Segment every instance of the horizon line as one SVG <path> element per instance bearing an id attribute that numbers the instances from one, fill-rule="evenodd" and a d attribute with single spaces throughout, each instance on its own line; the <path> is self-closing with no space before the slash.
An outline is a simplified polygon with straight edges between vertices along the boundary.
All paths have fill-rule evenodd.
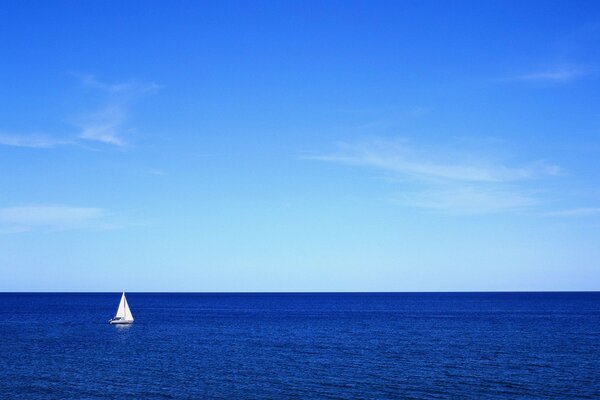
<path id="1" fill-rule="evenodd" d="M 490 294 L 513 293 L 600 293 L 600 290 L 499 290 L 479 291 L 475 290 L 471 291 L 204 291 L 141 291 L 0 291 L 0 294 L 109 294 L 118 293 L 159 294 Z"/>

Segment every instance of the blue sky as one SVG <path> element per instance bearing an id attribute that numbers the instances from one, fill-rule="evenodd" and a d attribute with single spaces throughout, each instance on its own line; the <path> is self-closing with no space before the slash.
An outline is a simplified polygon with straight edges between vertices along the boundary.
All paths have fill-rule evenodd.
<path id="1" fill-rule="evenodd" d="M 600 290 L 600 5 L 596 1 L 460 2 L 91 2 L 1 2 L 0 16 L 0 291 L 347 291 Z"/>

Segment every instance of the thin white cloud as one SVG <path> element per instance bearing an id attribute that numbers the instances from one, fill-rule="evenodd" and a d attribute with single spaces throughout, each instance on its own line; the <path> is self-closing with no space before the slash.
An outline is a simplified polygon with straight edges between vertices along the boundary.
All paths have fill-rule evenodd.
<path id="1" fill-rule="evenodd" d="M 404 205 L 447 213 L 468 214 L 478 214 L 495 213 L 522 210 L 535 206 L 538 202 L 534 197 L 513 188 L 490 187 L 484 186 L 461 186 L 445 188 L 431 188 L 415 192 L 411 192 L 398 196 L 397 201 Z"/>
<path id="2" fill-rule="evenodd" d="M 148 174 L 156 176 L 164 176 L 168 174 L 162 169 L 158 168 L 151 168 L 147 170 L 147 172 Z"/>
<path id="3" fill-rule="evenodd" d="M 586 75 L 588 71 L 579 67 L 570 67 L 564 68 L 550 69 L 516 76 L 514 79 L 524 81 L 538 81 L 557 82 L 561 83 L 571 81 Z"/>
<path id="4" fill-rule="evenodd" d="M 111 214 L 106 210 L 101 208 L 79 207 L 56 205 L 39 205 L 37 206 L 21 206 L 0 208 L 0 232 L 5 233 L 10 233 L 25 232 L 35 230 L 45 230 L 49 231 L 79 229 L 89 228 L 96 229 L 103 229 L 114 227 L 108 220 Z"/>
<path id="5" fill-rule="evenodd" d="M 554 217 L 584 217 L 595 216 L 600 215 L 600 207 L 589 207 L 587 208 L 576 208 L 556 211 L 548 212 L 542 214 L 543 216 Z"/>
<path id="6" fill-rule="evenodd" d="M 342 143 L 338 145 L 338 151 L 332 154 L 303 157 L 309 159 L 371 167 L 413 178 L 420 180 L 427 179 L 473 182 L 506 182 L 530 179 L 545 175 L 556 175 L 560 173 L 560 168 L 540 161 L 521 166 L 510 166 L 499 164 L 488 157 L 479 157 L 475 159 L 450 150 L 443 151 L 446 155 L 441 159 L 437 159 L 435 151 L 423 150 L 410 146 L 407 142 L 398 140 L 394 141 L 378 140 L 353 144 Z"/>
<path id="7" fill-rule="evenodd" d="M 527 190 L 525 183 L 560 174 L 560 167 L 540 161 L 519 164 L 503 162 L 490 154 L 468 154 L 455 150 L 454 146 L 435 149 L 415 146 L 404 140 L 380 140 L 339 144 L 336 151 L 330 154 L 302 157 L 306 159 L 365 167 L 386 173 L 402 186 L 403 193 L 395 197 L 395 201 L 408 206 L 450 213 L 486 213 L 522 210 L 535 206 L 538 202 L 532 191 Z"/>
<path id="8" fill-rule="evenodd" d="M 145 84 L 136 82 L 109 83 L 98 80 L 94 75 L 79 75 L 83 84 L 89 87 L 105 92 L 108 96 L 105 105 L 100 109 L 90 113 L 80 118 L 76 124 L 81 129 L 78 138 L 82 140 L 97 142 L 118 147 L 123 147 L 128 144 L 124 137 L 124 133 L 127 129 L 126 125 L 130 107 L 132 102 L 135 98 L 156 92 L 162 87 L 154 83 Z"/>
<path id="9" fill-rule="evenodd" d="M 154 92 L 162 88 L 162 86 L 153 82 L 149 83 L 142 83 L 133 81 L 117 83 L 109 83 L 98 80 L 95 75 L 89 74 L 74 73 L 81 81 L 85 85 L 92 88 L 115 94 L 120 93 L 120 94 L 125 93 L 129 95 L 134 94 L 144 94 Z"/>
<path id="10" fill-rule="evenodd" d="M 73 141 L 56 139 L 46 135 L 20 135 L 16 134 L 0 133 L 0 145 L 17 147 L 40 148 L 46 149 L 69 144 Z"/>
<path id="11" fill-rule="evenodd" d="M 117 106 L 112 106 L 91 114 L 85 117 L 79 125 L 81 131 L 78 138 L 89 141 L 94 141 L 110 145 L 121 147 L 127 145 L 121 134 L 123 130 L 123 124 L 126 118 L 124 108 Z"/>
<path id="12" fill-rule="evenodd" d="M 41 148 L 48 149 L 66 145 L 82 144 L 86 142 L 93 142 L 118 147 L 123 147 L 128 145 L 125 135 L 127 131 L 131 130 L 127 125 L 128 117 L 132 103 L 135 99 L 155 92 L 162 87 L 154 83 L 140 83 L 135 81 L 116 83 L 109 83 L 98 80 L 94 75 L 84 74 L 73 74 L 80 79 L 81 84 L 94 90 L 101 99 L 102 106 L 95 110 L 85 113 L 74 120 L 72 124 L 78 129 L 78 133 L 69 135 L 67 139 L 58 138 L 53 135 L 44 134 L 40 135 L 31 135 L 0 132 L 0 145 L 18 147 Z"/>

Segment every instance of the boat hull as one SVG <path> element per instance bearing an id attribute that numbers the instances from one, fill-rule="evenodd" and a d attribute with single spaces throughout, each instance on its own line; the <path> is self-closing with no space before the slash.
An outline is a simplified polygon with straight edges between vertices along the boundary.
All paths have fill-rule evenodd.
<path id="1" fill-rule="evenodd" d="M 109 323 L 112 324 L 131 324 L 135 321 L 131 320 L 109 320 Z"/>

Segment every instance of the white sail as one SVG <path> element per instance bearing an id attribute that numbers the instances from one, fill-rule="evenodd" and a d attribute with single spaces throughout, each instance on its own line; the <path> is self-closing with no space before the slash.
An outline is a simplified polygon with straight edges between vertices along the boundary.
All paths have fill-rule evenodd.
<path id="1" fill-rule="evenodd" d="M 134 319 L 128 305 L 125 295 L 125 293 L 123 292 L 115 318 L 120 318 L 127 321 L 133 321 Z"/>

